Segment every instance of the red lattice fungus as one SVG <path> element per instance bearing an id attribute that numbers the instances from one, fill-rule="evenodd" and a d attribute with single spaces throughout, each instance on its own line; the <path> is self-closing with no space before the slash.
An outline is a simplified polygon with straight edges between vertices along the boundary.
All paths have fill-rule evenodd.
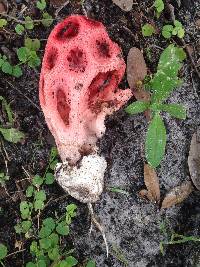
<path id="1" fill-rule="evenodd" d="M 111 114 L 122 106 L 132 95 L 130 89 L 122 90 L 118 89 L 118 85 L 121 80 L 125 70 L 125 64 L 122 58 L 119 46 L 110 39 L 104 27 L 101 23 L 79 15 L 74 15 L 67 18 L 56 26 L 49 36 L 45 51 L 40 78 L 40 103 L 45 116 L 46 121 L 55 139 L 62 161 L 68 160 L 72 163 L 76 163 L 80 158 L 82 154 L 90 153 L 95 147 L 97 139 L 101 137 L 105 131 L 105 127 L 104 122 L 106 115 Z"/>

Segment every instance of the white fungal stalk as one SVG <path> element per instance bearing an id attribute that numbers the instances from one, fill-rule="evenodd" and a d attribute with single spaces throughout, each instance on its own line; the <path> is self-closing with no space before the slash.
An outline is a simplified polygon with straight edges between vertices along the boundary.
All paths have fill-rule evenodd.
<path id="1" fill-rule="evenodd" d="M 84 203 L 92 203 L 96 202 L 103 191 L 104 181 L 104 174 L 107 166 L 107 162 L 103 157 L 96 154 L 90 154 L 92 155 L 84 156 L 83 158 L 78 166 L 70 166 L 68 162 L 58 163 L 56 167 L 55 174 L 56 179 L 60 186 L 73 197 L 80 201 Z"/>

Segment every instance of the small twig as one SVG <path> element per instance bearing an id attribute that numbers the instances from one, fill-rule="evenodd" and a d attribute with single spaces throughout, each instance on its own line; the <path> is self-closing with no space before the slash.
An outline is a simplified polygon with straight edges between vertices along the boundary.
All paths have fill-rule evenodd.
<path id="1" fill-rule="evenodd" d="M 41 111 L 41 110 L 38 105 L 34 103 L 31 99 L 24 94 L 16 87 L 10 82 L 7 80 L 5 81 L 15 90 L 21 95 L 27 99 L 30 103 L 40 111 Z"/>
<path id="2" fill-rule="evenodd" d="M 26 24 L 28 22 L 21 20 L 20 20 L 14 17 L 4 13 L 1 13 L 0 16 L 2 16 L 10 19 L 18 23 L 22 24 Z M 52 17 L 51 19 L 45 19 L 33 20 L 34 23 L 39 23 L 45 20 L 46 21 L 52 21 Z M 55 20 L 54 18 L 53 20 Z"/>
<path id="3" fill-rule="evenodd" d="M 105 232 L 103 228 L 100 223 L 99 223 L 95 217 L 94 211 L 91 203 L 88 203 L 88 208 L 91 216 L 91 220 L 92 222 L 97 228 L 101 233 L 106 247 L 106 253 L 108 258 L 109 252 L 107 240 L 105 234 Z"/>
<path id="4" fill-rule="evenodd" d="M 8 254 L 5 258 L 15 255 L 22 252 L 26 250 L 27 249 L 21 249 L 21 250 Z"/>
<path id="5" fill-rule="evenodd" d="M 69 4 L 69 0 L 67 0 L 61 7 L 56 10 L 55 14 L 56 18 L 60 12 L 61 12 L 63 8 L 67 6 Z"/>

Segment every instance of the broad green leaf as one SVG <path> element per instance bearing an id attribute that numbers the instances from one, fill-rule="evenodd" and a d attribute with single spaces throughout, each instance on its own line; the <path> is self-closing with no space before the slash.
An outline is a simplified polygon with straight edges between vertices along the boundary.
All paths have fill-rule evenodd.
<path id="1" fill-rule="evenodd" d="M 43 249 L 46 249 L 47 250 L 51 247 L 52 243 L 50 238 L 48 236 L 47 238 L 43 238 L 39 240 L 40 247 Z"/>
<path id="2" fill-rule="evenodd" d="M 55 222 L 53 218 L 49 217 L 43 220 L 43 226 L 50 228 L 52 231 L 55 229 Z"/>
<path id="3" fill-rule="evenodd" d="M 37 56 L 36 51 L 31 51 L 29 52 L 29 56 L 28 63 L 29 67 L 33 68 L 38 67 L 41 63 L 41 61 L 39 57 Z"/>
<path id="4" fill-rule="evenodd" d="M 153 5 L 156 9 L 158 13 L 161 13 L 164 9 L 164 4 L 163 0 L 155 0 Z"/>
<path id="5" fill-rule="evenodd" d="M 28 49 L 25 47 L 19 47 L 21 48 L 17 49 L 17 54 L 19 61 L 23 62 L 24 63 L 28 60 L 29 54 L 30 53 L 29 49 Z"/>
<path id="6" fill-rule="evenodd" d="M 8 74 L 12 75 L 13 69 L 13 68 L 9 62 L 8 61 L 4 61 L 4 62 L 1 67 L 2 71 L 3 72 L 7 74 Z"/>
<path id="7" fill-rule="evenodd" d="M 39 232 L 39 236 L 40 238 L 44 238 L 49 237 L 52 232 L 52 228 L 51 230 L 49 227 L 42 226 L 42 227 Z"/>
<path id="8" fill-rule="evenodd" d="M 159 114 L 155 114 L 152 120 L 149 125 L 146 138 L 145 147 L 145 152 L 146 158 L 148 162 L 152 167 L 156 168 L 160 163 L 163 157 L 165 152 L 166 140 L 166 129 L 162 119 Z"/>
<path id="9" fill-rule="evenodd" d="M 38 187 L 43 184 L 44 181 L 42 177 L 38 175 L 35 175 L 32 181 L 32 184 L 37 187 Z"/>
<path id="10" fill-rule="evenodd" d="M 168 39 L 171 38 L 173 29 L 173 26 L 171 25 L 167 25 L 163 26 L 162 30 L 162 34 L 164 38 Z"/>
<path id="11" fill-rule="evenodd" d="M 26 16 L 25 19 L 25 28 L 29 30 L 32 30 L 34 27 L 34 23 L 31 17 L 30 16 Z"/>
<path id="12" fill-rule="evenodd" d="M 9 142 L 16 143 L 22 141 L 22 139 L 26 138 L 25 137 L 24 133 L 23 133 L 20 131 L 14 128 L 7 129 L 5 128 L 0 128 L 0 132 L 3 136 L 5 140 Z"/>
<path id="13" fill-rule="evenodd" d="M 48 255 L 49 257 L 52 261 L 56 261 L 60 256 L 59 252 L 59 248 L 57 247 L 54 248 L 48 251 Z"/>
<path id="14" fill-rule="evenodd" d="M 20 204 L 20 210 L 22 219 L 28 219 L 31 215 L 32 207 L 32 203 L 26 201 L 22 201 Z"/>
<path id="15" fill-rule="evenodd" d="M 21 223 L 22 231 L 23 233 L 27 233 L 30 229 L 32 225 L 31 221 L 27 220 L 28 221 L 24 221 Z"/>
<path id="16" fill-rule="evenodd" d="M 161 110 L 168 112 L 170 115 L 176 118 L 181 119 L 186 119 L 186 109 L 180 104 L 162 104 L 161 106 Z"/>
<path id="17" fill-rule="evenodd" d="M 185 34 L 185 30 L 182 28 L 180 29 L 178 29 L 177 35 L 179 38 L 183 38 Z"/>
<path id="18" fill-rule="evenodd" d="M 41 259 L 37 261 L 37 267 L 47 267 L 46 263 L 44 259 Z"/>
<path id="19" fill-rule="evenodd" d="M 174 22 L 174 26 L 180 28 L 182 28 L 182 23 L 180 21 L 176 20 Z"/>
<path id="20" fill-rule="evenodd" d="M 26 190 L 26 197 L 32 197 L 33 196 L 34 188 L 31 184 L 29 187 L 28 185 L 28 188 Z"/>
<path id="21" fill-rule="evenodd" d="M 38 200 L 45 201 L 46 199 L 46 194 L 44 190 L 39 190 L 41 191 L 35 191 L 35 199 Z"/>
<path id="22" fill-rule="evenodd" d="M 65 260 L 65 264 L 67 264 L 62 266 L 68 267 L 72 267 L 77 265 L 78 261 L 72 256 L 68 256 Z"/>
<path id="23" fill-rule="evenodd" d="M 4 259 L 6 256 L 8 251 L 6 246 L 5 245 L 0 243 L 0 260 Z"/>
<path id="24" fill-rule="evenodd" d="M 125 112 L 127 112 L 127 113 L 132 115 L 135 114 L 143 112 L 148 109 L 150 104 L 148 103 L 150 102 L 139 101 L 137 101 L 132 103 L 127 107 L 125 108 Z"/>
<path id="25" fill-rule="evenodd" d="M 150 24 L 146 23 L 148 24 L 146 24 L 142 26 L 142 34 L 144 37 L 148 37 L 154 35 L 152 34 L 156 32 L 155 31 L 154 27 Z"/>
<path id="26" fill-rule="evenodd" d="M 52 185 L 55 180 L 54 175 L 51 173 L 47 173 L 45 177 L 45 184 L 50 185 L 51 183 Z"/>
<path id="27" fill-rule="evenodd" d="M 26 38 L 25 41 L 25 47 L 26 47 L 31 51 L 38 51 L 40 48 L 40 40 L 36 39 L 34 39 Z"/>
<path id="28" fill-rule="evenodd" d="M 52 233 L 49 237 L 49 238 L 51 241 L 52 247 L 56 247 L 54 246 L 58 245 L 59 241 L 59 237 L 58 234 L 54 233 Z"/>
<path id="29" fill-rule="evenodd" d="M 69 227 L 65 221 L 63 221 L 59 223 L 58 224 L 56 228 L 57 233 L 61 235 L 64 235 L 65 236 L 69 234 Z"/>
<path id="30" fill-rule="evenodd" d="M 44 0 L 41 0 L 37 1 L 36 5 L 39 10 L 43 11 L 46 7 L 46 1 Z"/>
<path id="31" fill-rule="evenodd" d="M 21 67 L 17 65 L 13 67 L 12 71 L 12 75 L 17 78 L 21 77 L 23 73 Z"/>
<path id="32" fill-rule="evenodd" d="M 86 266 L 87 267 L 96 267 L 96 264 L 94 260 L 89 260 Z"/>
<path id="33" fill-rule="evenodd" d="M 34 207 L 35 211 L 39 210 L 43 210 L 44 208 L 44 201 L 40 200 L 35 200 L 34 205 Z"/>
<path id="34" fill-rule="evenodd" d="M 181 81 L 178 77 L 178 73 L 182 66 L 181 62 L 185 59 L 186 55 L 183 49 L 182 48 L 178 48 L 171 44 L 163 51 L 160 57 L 160 58 L 156 73 L 151 80 L 147 83 L 147 87 L 152 89 L 153 93 L 152 100 L 154 102 L 160 102 L 166 99 L 171 93 L 174 89 L 176 87 L 180 85 Z"/>
<path id="35" fill-rule="evenodd" d="M 25 29 L 23 25 L 19 24 L 17 24 L 15 28 L 16 33 L 20 35 L 22 35 L 23 34 Z"/>
<path id="36" fill-rule="evenodd" d="M 47 27 L 51 26 L 52 22 L 53 24 L 53 19 L 51 15 L 49 13 L 45 12 L 44 14 L 43 12 L 42 18 L 43 16 L 42 21 L 43 26 Z"/>
<path id="37" fill-rule="evenodd" d="M 0 19 L 0 28 L 2 28 L 7 25 L 7 20 L 5 19 Z"/>

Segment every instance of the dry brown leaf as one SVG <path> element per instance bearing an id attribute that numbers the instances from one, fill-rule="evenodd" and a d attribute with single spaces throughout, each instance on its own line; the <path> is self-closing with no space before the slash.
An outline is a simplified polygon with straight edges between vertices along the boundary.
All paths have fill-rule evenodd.
<path id="1" fill-rule="evenodd" d="M 172 207 L 172 206 L 180 203 L 184 201 L 190 194 L 194 189 L 192 185 L 191 181 L 187 181 L 181 184 L 181 185 L 174 188 L 166 194 L 166 195 L 162 203 L 161 209 L 162 208 L 167 208 Z"/>
<path id="2" fill-rule="evenodd" d="M 188 160 L 188 164 L 191 178 L 194 184 L 199 191 L 200 189 L 200 137 L 199 139 L 197 133 L 195 133 L 192 138 L 190 146 L 190 150 Z"/>
<path id="3" fill-rule="evenodd" d="M 138 87 L 138 84 L 141 80 L 142 82 L 147 74 L 147 67 L 144 59 L 143 54 L 138 48 L 134 47 L 132 47 L 129 51 L 127 59 L 127 78 L 129 85 L 131 89 L 134 88 Z"/>
<path id="4" fill-rule="evenodd" d="M 142 82 L 147 74 L 147 67 L 142 53 L 138 48 L 134 47 L 130 49 L 127 59 L 127 79 L 130 87 L 133 91 L 133 94 L 137 100 L 142 101 L 150 101 L 150 94 L 148 91 L 144 90 L 144 87 Z M 146 111 L 145 114 L 148 120 L 150 119 L 151 115 L 150 111 Z"/>
<path id="5" fill-rule="evenodd" d="M 146 164 L 144 164 L 144 181 L 148 191 L 147 198 L 148 196 L 149 200 L 159 203 L 160 201 L 160 192 L 159 181 L 156 172 L 150 165 Z"/>
<path id="6" fill-rule="evenodd" d="M 8 1 L 6 0 L 0 0 L 0 13 L 7 13 L 8 9 Z"/>
<path id="7" fill-rule="evenodd" d="M 115 4 L 121 8 L 122 10 L 126 11 L 130 11 L 132 8 L 133 4 L 133 0 L 112 0 L 114 4 Z"/>

